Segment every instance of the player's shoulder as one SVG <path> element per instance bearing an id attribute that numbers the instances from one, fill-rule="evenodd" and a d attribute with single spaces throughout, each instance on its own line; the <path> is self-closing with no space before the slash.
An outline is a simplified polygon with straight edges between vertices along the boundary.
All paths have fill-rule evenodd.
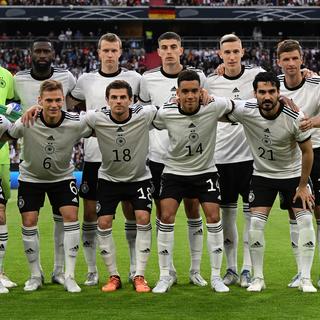
<path id="1" fill-rule="evenodd" d="M 299 117 L 300 115 L 300 118 L 302 114 L 298 112 L 294 111 L 288 107 L 284 106 L 283 105 L 282 113 L 286 116 L 295 120 L 297 120 Z"/>
<path id="2" fill-rule="evenodd" d="M 265 71 L 262 67 L 254 65 L 245 65 L 244 68 L 244 75 L 252 74 L 255 75 L 261 72 L 265 72 Z"/>
<path id="3" fill-rule="evenodd" d="M 309 78 L 306 78 L 305 83 L 310 86 L 319 88 L 320 82 L 320 76 L 313 76 Z"/>
<path id="4" fill-rule="evenodd" d="M 140 78 L 141 76 L 138 72 L 134 70 L 130 70 L 126 68 L 122 67 L 121 68 L 121 73 L 126 75 L 127 76 L 139 77 Z"/>
<path id="5" fill-rule="evenodd" d="M 139 114 L 143 113 L 144 108 L 145 110 L 148 109 L 148 106 L 144 106 L 138 103 L 136 104 L 135 104 L 130 107 L 132 111 L 132 114 Z"/>
<path id="6" fill-rule="evenodd" d="M 285 79 L 285 75 L 283 74 L 281 74 L 277 76 L 279 80 L 279 81 L 283 83 Z"/>
<path id="7" fill-rule="evenodd" d="M 12 75 L 10 71 L 6 69 L 1 66 L 0 67 L 0 73 L 5 76 L 8 77 L 12 77 Z"/>
<path id="8" fill-rule="evenodd" d="M 53 73 L 60 74 L 70 74 L 72 73 L 68 70 L 64 68 L 57 67 L 53 67 Z"/>
<path id="9" fill-rule="evenodd" d="M 80 116 L 79 114 L 74 112 L 70 112 L 66 111 L 65 114 L 65 119 L 69 120 L 67 121 L 72 121 L 79 122 L 80 120 Z"/>
<path id="10" fill-rule="evenodd" d="M 167 111 L 170 110 L 176 110 L 178 109 L 178 105 L 174 102 L 167 102 L 163 104 L 162 109 Z"/>
<path id="11" fill-rule="evenodd" d="M 26 69 L 24 70 L 18 71 L 14 76 L 15 80 L 16 79 L 27 77 L 30 77 L 31 75 L 31 69 Z"/>
<path id="12" fill-rule="evenodd" d="M 146 77 L 154 75 L 161 72 L 161 68 L 160 66 L 155 68 L 145 71 L 142 76 L 142 77 Z"/>
<path id="13" fill-rule="evenodd" d="M 193 66 L 191 66 L 187 65 L 186 67 L 185 65 L 185 70 L 189 70 L 197 72 L 199 74 L 205 74 L 202 72 L 204 71 L 200 69 Z"/>
<path id="14" fill-rule="evenodd" d="M 243 106 L 244 110 L 251 111 L 249 110 L 257 109 L 258 107 L 257 100 L 254 98 L 246 100 L 232 100 L 237 104 Z"/>

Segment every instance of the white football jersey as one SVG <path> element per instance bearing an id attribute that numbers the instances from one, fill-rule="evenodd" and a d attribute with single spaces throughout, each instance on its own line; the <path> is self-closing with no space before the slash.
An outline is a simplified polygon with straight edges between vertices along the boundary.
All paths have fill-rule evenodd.
<path id="1" fill-rule="evenodd" d="M 281 179 L 300 177 L 301 173 L 301 152 L 297 142 L 303 142 L 310 139 L 310 131 L 302 132 L 299 128 L 300 119 L 305 115 L 298 113 L 282 105 L 275 118 L 271 120 L 266 118 L 261 115 L 256 99 L 251 99 L 246 101 L 235 101 L 235 107 L 232 113 L 228 115 L 230 120 L 242 123 L 254 160 L 254 175 L 260 176 L 268 178 Z"/>
<path id="2" fill-rule="evenodd" d="M 169 136 L 169 146 L 167 152 L 167 156 L 164 160 L 165 166 L 164 173 L 170 173 L 178 175 L 189 176 L 196 175 L 208 172 L 217 172 L 214 160 L 214 154 L 216 135 L 216 131 L 218 119 L 232 110 L 233 105 L 232 101 L 226 98 L 220 98 L 216 97 L 214 101 L 205 106 L 200 106 L 195 112 L 190 114 L 186 113 L 175 103 L 167 104 L 160 108 L 153 122 L 154 126 L 160 130 L 167 129 Z"/>
<path id="3" fill-rule="evenodd" d="M 292 99 L 296 105 L 300 108 L 303 113 L 310 117 L 316 116 L 320 116 L 320 77 L 314 77 L 303 80 L 301 84 L 297 87 L 291 89 L 287 87 L 285 83 L 285 79 L 284 75 L 279 75 L 280 85 L 281 83 L 280 90 L 281 94 L 288 97 Z M 319 128 L 313 128 L 311 131 L 313 148 L 320 148 L 320 132 Z"/>
<path id="4" fill-rule="evenodd" d="M 53 126 L 46 123 L 41 112 L 39 114 L 36 122 L 30 127 L 24 127 L 20 119 L 18 119 L 8 132 L 10 136 L 16 139 L 24 137 L 24 159 L 19 166 L 20 173 L 19 180 L 28 182 L 39 183 L 49 183 L 72 179 L 73 175 L 74 167 L 71 163 L 72 152 L 74 144 L 81 138 L 90 136 L 93 130 L 87 125 L 86 121 L 77 114 L 68 112 L 62 111 L 62 118 L 57 124 Z"/>
<path id="5" fill-rule="evenodd" d="M 62 83 L 64 95 L 65 97 L 75 87 L 76 81 L 73 75 L 67 70 L 59 68 L 53 67 L 50 77 L 43 79 L 39 79 L 34 76 L 31 69 L 20 71 L 14 76 L 14 80 L 15 100 L 19 100 L 22 107 L 24 111 L 30 107 L 38 103 L 39 92 L 41 83 L 46 80 L 54 80 L 59 81 Z M 66 106 L 64 104 L 64 110 L 66 110 Z"/>
<path id="6" fill-rule="evenodd" d="M 171 75 L 164 72 L 163 67 L 159 67 L 145 72 L 141 78 L 139 98 L 143 103 L 150 103 L 159 107 L 163 106 L 166 103 L 170 103 L 176 96 L 177 82 L 178 74 Z M 165 129 L 161 131 L 154 129 L 150 131 L 150 136 L 149 159 L 155 162 L 163 163 L 169 145 L 168 134 Z M 201 70 L 190 67 L 186 67 L 186 69 L 195 71 L 199 74 L 201 83 L 200 82 L 201 87 L 205 87 L 206 78 L 204 74 Z"/>
<path id="7" fill-rule="evenodd" d="M 132 88 L 133 94 L 134 96 L 138 96 L 141 75 L 135 71 L 128 70 L 124 68 L 120 68 L 116 73 L 110 74 L 106 74 L 99 70 L 82 74 L 77 81 L 75 88 L 72 90 L 71 95 L 76 99 L 81 101 L 85 100 L 86 106 L 86 110 L 92 110 L 99 109 L 106 106 L 106 87 L 112 82 L 116 80 L 124 80 L 129 83 Z M 88 162 L 101 162 L 102 160 L 101 155 L 96 138 L 92 137 L 85 140 L 84 147 L 84 160 Z"/>
<path id="8" fill-rule="evenodd" d="M 99 111 L 88 111 L 85 118 L 89 126 L 94 129 L 102 156 L 102 163 L 99 169 L 98 177 L 105 180 L 115 182 L 132 182 L 145 180 L 151 178 L 151 173 L 146 163 L 148 151 L 149 139 L 149 127 L 158 109 L 153 106 L 145 106 L 137 105 L 130 107 L 130 118 L 120 123 L 111 116 L 111 111 L 106 108 Z"/>
<path id="9" fill-rule="evenodd" d="M 253 159 L 251 153 L 250 148 L 246 140 L 242 125 L 239 123 L 232 123 L 218 122 L 215 156 L 215 160 L 217 164 L 223 164 L 234 163 L 252 160 Z M 210 95 L 226 97 L 236 100 L 247 100 L 254 97 L 253 85 L 252 84 L 255 77 L 258 73 L 266 71 L 260 67 L 242 66 L 242 71 L 237 77 L 229 77 L 225 75 L 221 76 L 214 74 L 208 76 L 206 84 L 206 88 Z"/>

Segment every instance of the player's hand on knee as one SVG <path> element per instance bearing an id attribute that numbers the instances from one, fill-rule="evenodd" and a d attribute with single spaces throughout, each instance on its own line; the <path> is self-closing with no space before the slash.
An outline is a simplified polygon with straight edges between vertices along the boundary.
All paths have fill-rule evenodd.
<path id="1" fill-rule="evenodd" d="M 313 194 L 310 191 L 308 187 L 309 186 L 299 186 L 293 199 L 293 203 L 295 203 L 298 198 L 300 198 L 302 202 L 303 209 L 313 211 L 314 206 L 315 204 L 314 199 L 315 199 Z"/>

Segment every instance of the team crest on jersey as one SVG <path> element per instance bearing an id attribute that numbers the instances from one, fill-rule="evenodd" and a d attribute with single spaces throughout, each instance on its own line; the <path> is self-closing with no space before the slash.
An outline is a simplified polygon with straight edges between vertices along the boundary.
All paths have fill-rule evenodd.
<path id="1" fill-rule="evenodd" d="M 25 203 L 24 199 L 20 196 L 19 195 L 18 202 L 18 206 L 20 209 L 24 207 Z"/>
<path id="2" fill-rule="evenodd" d="M 251 190 L 249 194 L 248 199 L 249 203 L 251 203 L 255 200 L 255 196 L 252 190 Z"/>
<path id="3" fill-rule="evenodd" d="M 82 193 L 86 194 L 87 193 L 89 192 L 89 187 L 86 181 L 84 181 L 81 186 L 81 189 Z"/>
<path id="4" fill-rule="evenodd" d="M 118 136 L 116 139 L 116 144 L 120 146 L 122 146 L 126 144 L 126 139 L 122 136 Z"/>
<path id="5" fill-rule="evenodd" d="M 99 213 L 101 209 L 101 203 L 100 205 L 99 201 L 97 201 L 96 206 L 96 213 Z"/>
<path id="6" fill-rule="evenodd" d="M 46 154 L 53 154 L 55 152 L 55 148 L 52 144 L 48 143 L 50 144 L 46 145 L 45 150 Z"/>
<path id="7" fill-rule="evenodd" d="M 2 78 L 0 78 L 0 86 L 1 88 L 5 88 L 6 86 L 6 81 Z"/>
<path id="8" fill-rule="evenodd" d="M 272 145 L 272 141 L 270 137 L 271 132 L 270 131 L 268 128 L 264 130 L 264 137 L 261 139 L 263 143 L 265 146 L 269 146 Z"/>

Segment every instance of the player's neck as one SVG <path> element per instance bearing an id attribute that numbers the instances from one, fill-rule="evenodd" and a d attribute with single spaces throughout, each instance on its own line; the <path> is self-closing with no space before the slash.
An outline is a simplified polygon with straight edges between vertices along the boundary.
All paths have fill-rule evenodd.
<path id="1" fill-rule="evenodd" d="M 292 75 L 285 75 L 285 81 L 286 87 L 290 88 L 294 88 L 298 86 L 299 86 L 303 79 L 301 72 L 296 73 L 298 74 Z"/>
<path id="2" fill-rule="evenodd" d="M 238 67 L 227 69 L 229 68 L 225 68 L 225 75 L 229 77 L 237 77 L 242 72 L 242 68 L 240 64 L 239 66 L 236 66 Z"/>
<path id="3" fill-rule="evenodd" d="M 181 64 L 171 64 L 165 65 L 166 64 L 162 65 L 162 68 L 165 73 L 175 75 L 173 74 L 177 74 L 182 71 L 183 67 Z"/>
<path id="4" fill-rule="evenodd" d="M 120 113 L 122 114 L 116 113 L 111 111 L 111 115 L 113 119 L 119 122 L 123 122 L 127 120 L 130 116 L 130 111 L 128 110 L 124 113 Z"/>
<path id="5" fill-rule="evenodd" d="M 34 67 L 33 66 L 32 71 L 31 69 L 33 78 L 41 80 L 49 79 L 52 75 L 52 69 L 51 67 L 46 70 L 40 70 Z"/>
<path id="6" fill-rule="evenodd" d="M 49 126 L 55 125 L 60 121 L 62 116 L 62 113 L 61 110 L 59 114 L 55 116 L 51 116 L 44 113 L 43 114 L 43 118 L 46 123 L 46 124 L 51 125 Z"/>
<path id="7" fill-rule="evenodd" d="M 101 65 L 101 71 L 106 74 L 111 74 L 115 73 L 119 70 L 119 66 L 118 64 L 116 65 Z"/>

